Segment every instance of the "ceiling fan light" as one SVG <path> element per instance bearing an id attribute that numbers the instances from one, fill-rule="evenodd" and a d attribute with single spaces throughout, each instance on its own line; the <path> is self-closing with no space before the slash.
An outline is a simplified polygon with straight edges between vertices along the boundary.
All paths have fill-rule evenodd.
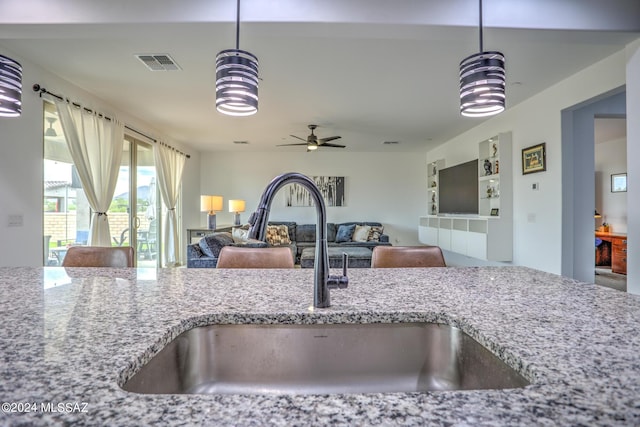
<path id="1" fill-rule="evenodd" d="M 460 64 L 460 111 L 463 116 L 472 117 L 483 117 L 501 113 L 505 108 L 505 85 L 506 76 L 504 55 L 500 52 L 492 51 L 490 52 L 481 52 L 470 56 L 462 60 Z"/>
<path id="2" fill-rule="evenodd" d="M 45 119 L 49 124 L 49 128 L 46 129 L 44 135 L 48 137 L 57 137 L 57 133 L 54 128 L 53 130 L 53 125 L 57 120 L 57 118 L 53 117 L 45 117 Z"/>
<path id="3" fill-rule="evenodd" d="M 17 117 L 21 115 L 22 76 L 22 67 L 17 61 L 0 54 L 0 117 Z"/>
<path id="4" fill-rule="evenodd" d="M 318 149 L 318 145 L 316 144 L 308 144 L 307 149 L 309 151 L 314 151 Z"/>

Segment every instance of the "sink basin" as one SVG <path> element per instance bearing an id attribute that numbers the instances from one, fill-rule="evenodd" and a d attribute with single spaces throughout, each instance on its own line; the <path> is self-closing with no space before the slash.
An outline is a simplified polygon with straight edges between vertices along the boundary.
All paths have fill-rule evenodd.
<path id="1" fill-rule="evenodd" d="M 259 325 L 255 324 L 229 325 L 215 325 L 194 328 L 181 334 L 167 345 L 122 386 L 129 392 L 159 394 L 317 394 L 340 393 L 413 392 L 449 390 L 494 389 L 523 387 L 529 384 L 526 379 L 461 330 L 447 325 L 431 323 L 390 323 L 382 324 Z"/>

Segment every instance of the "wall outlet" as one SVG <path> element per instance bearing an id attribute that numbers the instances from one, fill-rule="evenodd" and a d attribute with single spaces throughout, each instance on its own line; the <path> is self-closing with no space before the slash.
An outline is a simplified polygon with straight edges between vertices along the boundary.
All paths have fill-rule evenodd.
<path id="1" fill-rule="evenodd" d="M 527 221 L 530 223 L 535 223 L 536 221 L 536 214 L 534 213 L 529 213 L 527 216 Z"/>
<path id="2" fill-rule="evenodd" d="M 540 183 L 536 182 L 531 184 L 533 185 L 531 186 L 532 190 L 537 190 L 535 191 L 539 190 L 539 184 Z"/>
<path id="3" fill-rule="evenodd" d="M 23 225 L 23 215 L 18 214 L 16 215 L 8 215 L 8 221 L 7 223 L 8 227 L 22 227 Z"/>

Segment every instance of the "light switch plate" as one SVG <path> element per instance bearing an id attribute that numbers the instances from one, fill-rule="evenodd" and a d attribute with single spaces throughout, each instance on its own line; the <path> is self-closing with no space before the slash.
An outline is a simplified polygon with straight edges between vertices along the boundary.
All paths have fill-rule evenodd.
<path id="1" fill-rule="evenodd" d="M 23 225 L 23 215 L 17 214 L 13 214 L 15 215 L 8 215 L 8 227 L 22 227 Z"/>

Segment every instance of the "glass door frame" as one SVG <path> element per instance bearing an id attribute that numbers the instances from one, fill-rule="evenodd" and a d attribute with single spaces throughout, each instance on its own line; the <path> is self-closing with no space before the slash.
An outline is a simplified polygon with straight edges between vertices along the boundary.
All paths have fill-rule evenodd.
<path id="1" fill-rule="evenodd" d="M 149 190 L 154 193 L 148 197 L 153 206 L 154 218 L 149 221 L 155 221 L 155 227 L 151 227 L 148 223 L 146 227 L 142 227 L 140 216 L 147 213 L 139 210 L 138 201 L 138 195 L 139 171 L 141 158 L 139 157 L 140 148 L 143 147 L 153 153 L 153 144 L 139 139 L 126 132 L 124 141 L 128 142 L 129 148 L 128 154 L 129 158 L 129 228 L 134 231 L 130 233 L 130 245 L 135 248 L 136 256 L 136 266 L 140 266 L 139 263 L 143 257 L 141 252 L 146 252 L 151 254 L 150 260 L 143 261 L 155 261 L 154 267 L 160 267 L 161 244 L 160 231 L 161 216 L 160 201 L 157 185 L 149 185 Z M 153 181 L 157 180 L 157 175 L 154 174 Z M 150 231 L 154 234 L 149 235 Z M 155 163 L 153 166 L 155 172 Z"/>

